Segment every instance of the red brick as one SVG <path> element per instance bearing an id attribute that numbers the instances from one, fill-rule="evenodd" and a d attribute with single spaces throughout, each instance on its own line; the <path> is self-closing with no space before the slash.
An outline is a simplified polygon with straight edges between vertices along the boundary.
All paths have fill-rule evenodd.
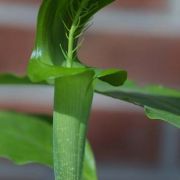
<path id="1" fill-rule="evenodd" d="M 1 26 L 0 31 L 0 72 L 8 72 L 25 73 L 27 64 L 29 58 L 31 53 L 31 49 L 33 48 L 34 36 L 34 32 L 31 30 L 25 30 L 13 28 L 2 28 Z"/>

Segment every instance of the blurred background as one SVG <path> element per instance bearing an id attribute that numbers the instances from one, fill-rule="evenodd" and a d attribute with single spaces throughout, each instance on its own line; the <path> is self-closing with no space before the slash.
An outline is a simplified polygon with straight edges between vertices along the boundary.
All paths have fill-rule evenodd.
<path id="1" fill-rule="evenodd" d="M 79 53 L 82 61 L 86 64 L 105 68 L 110 67 L 116 67 L 126 69 L 129 73 L 129 78 L 134 80 L 143 85 L 146 84 L 156 83 L 176 88 L 180 88 L 180 0 L 118 0 L 117 1 L 97 14 L 94 18 L 91 28 L 86 32 L 84 43 Z M 169 125 L 160 122 L 148 120 L 143 114 L 143 110 L 132 105 L 98 95 L 96 95 L 94 100 L 89 132 L 89 138 L 95 152 L 100 180 L 167 180 L 171 179 L 180 180 L 180 134 L 178 130 Z M 34 43 L 36 18 L 40 0 L 0 0 L 0 72 L 14 72 L 17 74 L 25 74 L 26 70 L 26 66 Z M 45 89 L 40 89 L 35 95 L 35 91 L 25 89 L 0 87 L 0 109 L 6 109 L 17 110 L 25 112 L 51 114 L 53 94 L 51 88 Z M 53 180 L 53 172 L 48 168 L 37 165 L 31 165 L 18 167 L 3 159 L 0 162 L 0 179 L 5 180 L 12 180 L 16 179 L 21 180 Z"/>

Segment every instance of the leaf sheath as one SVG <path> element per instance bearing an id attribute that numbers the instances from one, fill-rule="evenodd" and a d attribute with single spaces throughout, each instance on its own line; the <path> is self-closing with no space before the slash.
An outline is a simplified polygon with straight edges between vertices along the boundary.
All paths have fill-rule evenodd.
<path id="1" fill-rule="evenodd" d="M 94 74 L 93 71 L 87 71 L 87 72 L 73 76 L 69 76 L 61 78 L 57 78 L 55 82 L 55 97 L 53 125 L 53 145 L 54 151 L 53 149 L 54 159 L 54 168 L 56 180 L 81 180 L 83 158 L 87 128 L 89 113 L 91 106 L 93 95 L 93 78 Z"/>

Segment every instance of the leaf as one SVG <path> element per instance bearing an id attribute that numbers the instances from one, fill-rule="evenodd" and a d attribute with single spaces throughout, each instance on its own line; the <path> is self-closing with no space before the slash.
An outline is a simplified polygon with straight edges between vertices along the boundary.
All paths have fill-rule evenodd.
<path id="1" fill-rule="evenodd" d="M 84 180 L 97 180 L 96 165 L 94 158 L 94 156 L 91 148 L 89 144 L 90 143 L 86 143 L 85 154 L 84 159 L 85 157 L 84 161 L 83 174 Z"/>
<path id="2" fill-rule="evenodd" d="M 13 75 L 11 74 L 0 74 L 0 84 L 32 84 L 32 83 L 27 76 L 22 77 Z"/>
<path id="3" fill-rule="evenodd" d="M 119 87 L 115 87 L 108 85 L 108 84 L 101 81 L 98 81 L 96 85 L 96 92 L 115 98 L 135 104 L 141 106 L 145 108 L 145 112 L 148 117 L 154 119 L 158 119 L 166 121 L 178 127 L 179 127 L 180 113 L 180 91 L 168 88 L 166 88 L 162 86 L 156 86 L 154 85 L 142 87 L 138 86 L 133 82 L 131 81 L 127 81 L 123 86 Z"/>
<path id="4" fill-rule="evenodd" d="M 32 163 L 37 163 L 45 165 L 51 167 L 53 166 L 52 149 L 52 123 L 49 122 L 49 116 L 48 118 L 36 116 L 31 116 L 23 114 L 12 112 L 0 112 L 0 156 L 11 160 L 17 164 L 22 165 Z M 95 164 L 93 154 L 91 150 L 90 145 L 86 143 L 84 166 L 83 174 L 84 180 L 97 180 Z"/>
<path id="5" fill-rule="evenodd" d="M 118 86 L 123 85 L 127 78 L 127 72 L 123 70 L 113 69 L 103 70 L 95 69 L 96 73 L 96 78 L 97 78 L 114 86 Z"/>
<path id="6" fill-rule="evenodd" d="M 151 119 L 159 119 L 160 116 L 162 121 L 163 120 L 179 128 L 180 128 L 180 115 L 173 114 L 169 112 L 161 110 L 153 109 L 155 108 L 145 107 L 145 112 L 147 116 Z"/>
<path id="7" fill-rule="evenodd" d="M 18 76 L 11 74 L 0 74 L 0 85 L 38 85 L 40 84 L 45 85 L 49 83 L 50 84 L 52 83 L 48 81 L 47 82 L 43 80 L 35 82 L 32 82 L 28 76 Z"/>
<path id="8" fill-rule="evenodd" d="M 3 157 L 7 158 L 17 163 L 17 164 L 38 163 L 44 164 L 49 166 L 52 165 L 52 126 L 46 122 L 39 118 L 20 114 L 11 112 L 0 112 L 0 156 Z"/>

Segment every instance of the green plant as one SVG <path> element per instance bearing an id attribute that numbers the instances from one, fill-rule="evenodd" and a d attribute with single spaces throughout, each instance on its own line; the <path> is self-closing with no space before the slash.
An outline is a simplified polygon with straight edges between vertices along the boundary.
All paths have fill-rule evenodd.
<path id="1" fill-rule="evenodd" d="M 0 84 L 49 84 L 54 87 L 54 101 L 53 126 L 51 121 L 44 121 L 42 117 L 27 116 L 22 114 L 5 112 L 0 112 L 0 138 L 1 142 L 0 147 L 0 155 L 10 159 L 19 164 L 23 164 L 35 162 L 47 165 L 54 168 L 55 176 L 56 180 L 97 180 L 95 164 L 92 152 L 90 146 L 86 140 L 86 134 L 88 127 L 88 119 L 94 92 L 106 95 L 138 105 L 144 108 L 146 115 L 151 119 L 158 119 L 166 121 L 180 128 L 180 91 L 166 88 L 159 86 L 138 87 L 135 83 L 127 79 L 127 72 L 123 70 L 115 69 L 104 70 L 87 66 L 81 62 L 78 58 L 77 52 L 81 44 L 79 39 L 88 25 L 89 19 L 99 10 L 114 0 L 44 0 L 39 11 L 35 46 L 28 66 L 28 77 L 17 77 L 8 74 L 0 76 Z"/>

